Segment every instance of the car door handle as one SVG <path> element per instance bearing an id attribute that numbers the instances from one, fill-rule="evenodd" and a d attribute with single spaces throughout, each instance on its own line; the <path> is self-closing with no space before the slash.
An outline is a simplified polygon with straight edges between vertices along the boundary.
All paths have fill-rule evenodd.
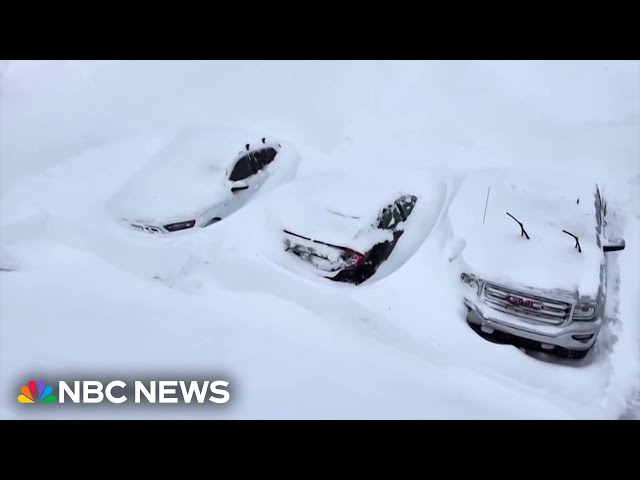
<path id="1" fill-rule="evenodd" d="M 249 188 L 249 186 L 240 186 L 238 187 L 232 187 L 231 190 L 232 193 L 235 193 L 239 191 L 245 190 Z"/>

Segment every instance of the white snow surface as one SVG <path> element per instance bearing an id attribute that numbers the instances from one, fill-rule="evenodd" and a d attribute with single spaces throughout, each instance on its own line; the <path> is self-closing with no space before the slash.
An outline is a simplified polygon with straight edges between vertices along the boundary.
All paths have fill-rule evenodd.
<path id="1" fill-rule="evenodd" d="M 470 176 L 459 189 L 449 211 L 455 235 L 467 243 L 461 254 L 470 271 L 487 280 L 505 284 L 518 284 L 537 288 L 558 289 L 571 293 L 575 291 L 595 298 L 598 291 L 601 264 L 605 258 L 596 240 L 595 190 L 597 184 L 584 178 L 579 172 L 557 170 L 552 176 L 532 169 L 517 169 L 513 171 L 501 169 L 497 171 Z M 520 226 L 508 216 L 507 211 L 521 222 L 529 238 L 523 237 Z M 581 253 L 575 249 L 575 239 L 562 231 L 569 231 L 580 239 Z"/>
<path id="2" fill-rule="evenodd" d="M 12 255 L 4 249 L 0 247 L 0 270 L 10 271 L 14 271 L 20 268 L 20 263 L 17 258 Z"/>
<path id="3" fill-rule="evenodd" d="M 13 61 L 3 74 L 0 95 L 0 251 L 20 261 L 18 270 L 0 272 L 0 417 L 5 418 L 539 418 L 566 419 L 638 418 L 640 383 L 640 117 L 640 62 L 263 62 Z M 606 319 L 595 350 L 584 360 L 569 362 L 527 355 L 515 348 L 486 342 L 465 323 L 459 272 L 471 255 L 459 238 L 460 223 L 452 224 L 450 206 L 464 180 L 505 167 L 527 169 L 558 178 L 596 178 L 609 200 L 610 234 L 624 237 L 628 248 L 608 258 L 609 287 Z M 151 236 L 129 231 L 112 214 L 111 201 L 180 128 L 195 126 L 267 132 L 291 143 L 301 155 L 297 180 L 262 193 L 226 221 L 180 235 Z M 293 209 L 273 210 L 288 187 L 307 202 L 301 183 L 334 174 L 389 177 L 400 190 L 423 185 L 433 204 L 419 201 L 394 252 L 370 281 L 357 287 L 326 280 L 303 269 L 282 248 L 282 219 Z M 228 405 L 191 408 L 112 406 L 31 409 L 17 402 L 19 387 L 32 378 L 52 381 L 72 377 L 153 378 L 227 377 L 232 393 Z M 571 238 L 546 223 L 540 209 L 512 214 L 536 216 L 523 221 L 531 237 L 567 263 L 574 253 Z M 493 192 L 487 214 L 501 239 L 496 249 L 520 241 L 518 226 L 494 205 Z M 466 218 L 478 225 L 486 194 L 460 208 Z M 364 182 L 348 192 L 356 199 L 371 194 Z M 542 264 L 535 274 L 545 280 L 546 266 Z"/>

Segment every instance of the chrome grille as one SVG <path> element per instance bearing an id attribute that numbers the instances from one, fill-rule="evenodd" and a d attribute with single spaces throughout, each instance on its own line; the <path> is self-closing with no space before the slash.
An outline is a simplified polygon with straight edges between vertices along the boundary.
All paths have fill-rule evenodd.
<path id="1" fill-rule="evenodd" d="M 485 283 L 483 291 L 483 298 L 485 303 L 491 307 L 499 311 L 527 319 L 536 321 L 547 324 L 556 325 L 562 324 L 570 317 L 572 309 L 572 304 L 564 301 L 542 297 L 506 288 L 495 284 Z"/>

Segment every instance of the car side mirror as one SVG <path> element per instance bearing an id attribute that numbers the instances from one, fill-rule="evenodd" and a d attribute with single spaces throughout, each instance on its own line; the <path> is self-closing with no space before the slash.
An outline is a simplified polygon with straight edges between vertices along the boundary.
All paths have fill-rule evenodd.
<path id="1" fill-rule="evenodd" d="M 247 190 L 249 187 L 248 183 L 243 181 L 236 181 L 238 182 L 234 182 L 231 188 L 231 192 L 234 193 L 245 190 Z"/>
<path id="2" fill-rule="evenodd" d="M 624 250 L 626 245 L 624 239 L 618 238 L 613 238 L 606 240 L 603 246 L 603 252 L 611 252 Z"/>

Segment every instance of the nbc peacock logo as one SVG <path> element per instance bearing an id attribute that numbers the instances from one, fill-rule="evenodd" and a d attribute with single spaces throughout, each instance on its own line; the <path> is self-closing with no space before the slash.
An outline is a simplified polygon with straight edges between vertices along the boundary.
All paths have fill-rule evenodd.
<path id="1" fill-rule="evenodd" d="M 56 403 L 57 399 L 53 392 L 53 388 L 49 386 L 43 381 L 39 381 L 29 380 L 28 385 L 23 385 L 17 398 L 19 403 Z"/>

